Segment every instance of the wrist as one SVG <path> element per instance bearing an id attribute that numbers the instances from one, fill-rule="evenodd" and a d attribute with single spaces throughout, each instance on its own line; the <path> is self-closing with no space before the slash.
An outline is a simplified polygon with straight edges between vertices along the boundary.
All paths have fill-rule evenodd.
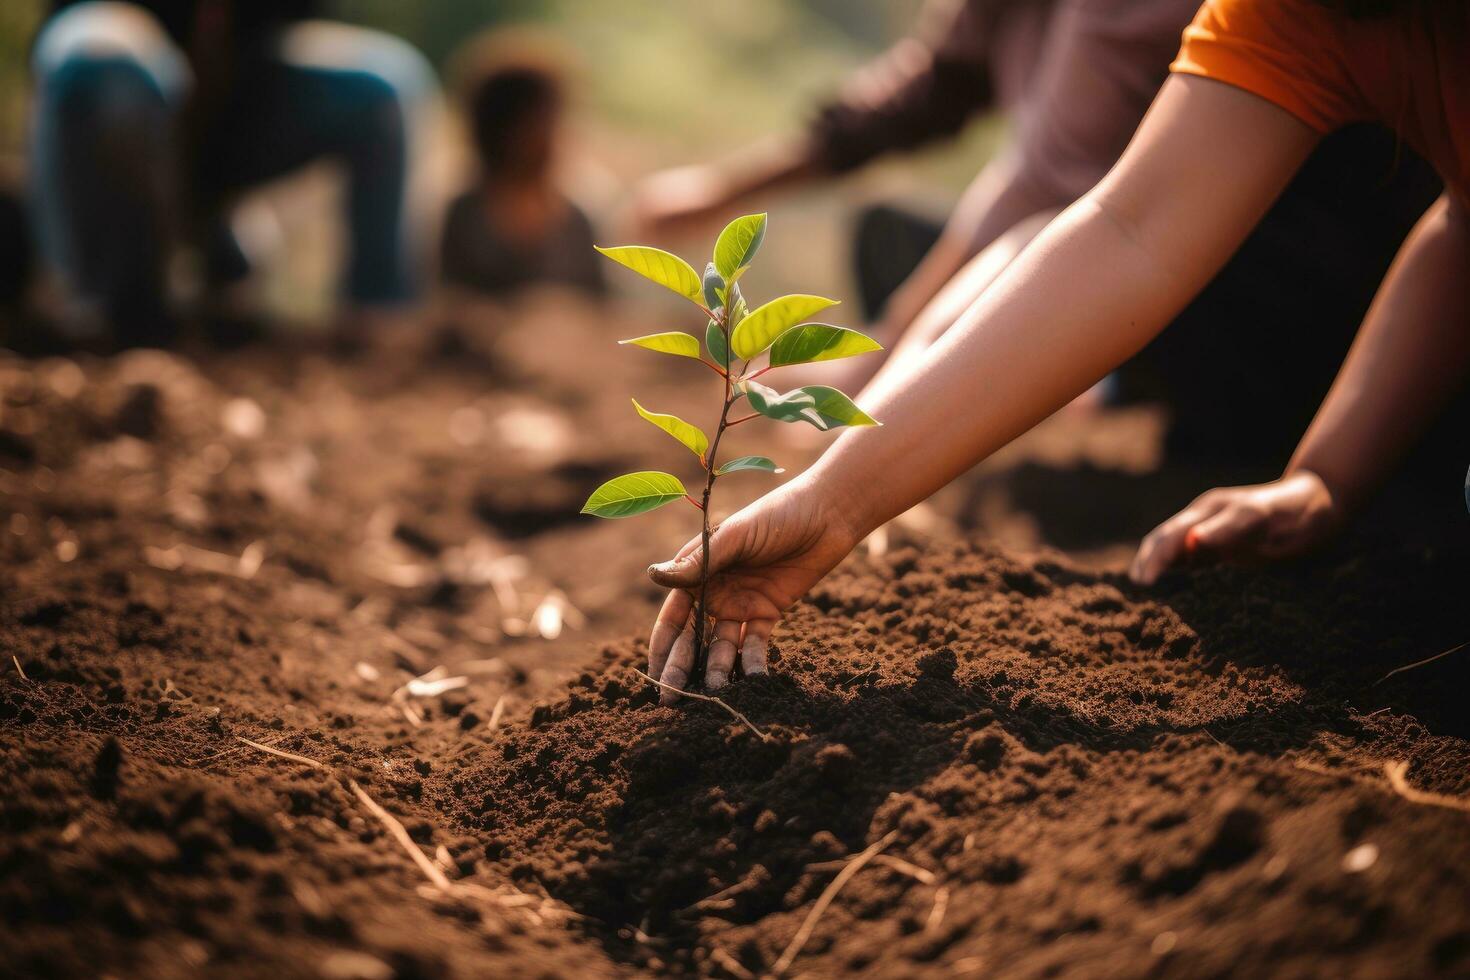
<path id="1" fill-rule="evenodd" d="M 1291 464 L 1282 476 L 1283 481 L 1299 481 L 1312 484 L 1323 499 L 1323 507 L 1334 514 L 1345 514 L 1355 503 L 1357 496 L 1352 487 L 1307 463 Z"/>
<path id="2" fill-rule="evenodd" d="M 787 485 L 795 493 L 811 496 L 821 509 L 826 533 L 840 543 L 846 551 L 852 550 L 884 521 L 872 513 L 869 500 L 823 458 Z"/>

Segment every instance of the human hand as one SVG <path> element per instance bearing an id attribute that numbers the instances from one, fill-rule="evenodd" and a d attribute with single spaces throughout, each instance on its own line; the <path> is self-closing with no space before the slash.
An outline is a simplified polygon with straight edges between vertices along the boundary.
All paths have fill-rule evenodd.
<path id="1" fill-rule="evenodd" d="M 859 539 L 841 510 L 798 478 L 761 498 L 720 524 L 711 536 L 707 608 L 715 623 L 709 638 L 705 683 L 712 691 L 727 684 L 738 650 L 745 674 L 765 673 L 767 642 L 779 616 L 849 553 Z M 674 560 L 651 566 L 648 574 L 658 584 L 671 589 L 656 620 L 650 639 L 649 675 L 674 688 L 684 688 L 694 667 L 694 628 L 688 621 L 700 587 L 702 549 L 699 537 L 684 545 Z M 665 705 L 678 699 L 677 692 L 664 687 L 660 698 Z"/>
<path id="2" fill-rule="evenodd" d="M 1253 486 L 1211 489 L 1182 511 L 1159 526 L 1144 539 L 1128 573 L 1139 584 L 1153 584 L 1167 568 L 1192 555 L 1231 560 L 1276 559 L 1302 554 L 1335 533 L 1343 520 L 1343 508 L 1324 481 L 1315 473 L 1304 469 L 1272 482 Z"/>
<path id="3" fill-rule="evenodd" d="M 691 165 L 657 172 L 645 178 L 636 185 L 632 193 L 631 234 L 635 237 L 663 240 L 685 236 L 704 229 L 724 215 L 731 201 L 726 181 L 718 168 L 710 165 Z"/>

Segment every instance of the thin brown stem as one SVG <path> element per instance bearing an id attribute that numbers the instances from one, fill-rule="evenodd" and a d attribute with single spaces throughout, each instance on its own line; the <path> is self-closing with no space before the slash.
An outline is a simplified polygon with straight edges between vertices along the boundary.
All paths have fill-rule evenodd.
<path id="1" fill-rule="evenodd" d="M 750 414 L 731 421 L 725 426 L 728 428 L 759 417 L 759 413 L 752 413 Z"/>
<path id="2" fill-rule="evenodd" d="M 729 413 L 736 400 L 729 369 L 723 374 L 724 390 L 721 413 L 714 437 L 704 458 L 707 474 L 702 501 L 703 520 L 701 537 L 702 553 L 700 586 L 698 600 L 694 611 L 695 623 L 695 658 L 692 677 L 703 678 L 707 659 L 707 636 L 708 624 L 707 597 L 710 572 L 710 546 L 711 530 L 709 514 L 709 503 L 718 472 L 716 463 L 718 447 L 725 431 L 730 426 Z M 729 333 L 725 310 L 722 309 L 718 321 L 725 338 L 726 351 L 729 347 Z"/>
<path id="3" fill-rule="evenodd" d="M 686 492 L 684 499 L 693 506 L 703 512 L 706 508 L 698 501 L 688 494 Z"/>

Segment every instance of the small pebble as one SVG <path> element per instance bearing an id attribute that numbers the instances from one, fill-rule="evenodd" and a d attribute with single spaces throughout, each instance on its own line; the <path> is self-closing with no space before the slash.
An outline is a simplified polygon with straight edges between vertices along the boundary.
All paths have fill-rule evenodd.
<path id="1" fill-rule="evenodd" d="M 378 958 L 363 952 L 343 950 L 329 954 L 320 964 L 319 969 L 321 976 L 330 980 L 390 980 L 396 973 L 389 964 Z"/>
<path id="2" fill-rule="evenodd" d="M 1342 867 L 1344 872 L 1351 874 L 1361 873 L 1372 867 L 1376 862 L 1379 856 L 1379 849 L 1377 845 L 1372 843 L 1364 843 L 1354 848 L 1345 854 L 1342 860 Z"/>

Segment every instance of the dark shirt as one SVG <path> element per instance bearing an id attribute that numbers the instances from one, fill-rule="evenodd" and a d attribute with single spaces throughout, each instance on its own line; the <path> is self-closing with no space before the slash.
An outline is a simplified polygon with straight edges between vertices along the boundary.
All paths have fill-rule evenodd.
<path id="1" fill-rule="evenodd" d="M 1198 0 L 930 0 L 917 36 L 904 40 L 850 81 L 837 101 L 823 109 L 810 130 L 821 159 L 833 173 L 854 167 L 883 152 L 908 149 L 958 131 L 970 118 L 991 108 L 1004 111 L 1015 126 L 1010 151 L 1031 189 L 1048 196 L 1050 204 L 1065 206 L 1092 187 L 1115 163 L 1165 78 L 1183 29 L 1198 6 Z"/>
<path id="2" fill-rule="evenodd" d="M 285 23 L 322 15 L 323 0 L 128 0 L 132 5 L 146 10 L 153 14 L 176 42 L 187 48 L 194 29 L 195 19 L 201 8 L 215 5 L 228 12 L 231 38 L 237 45 L 247 45 Z M 52 0 L 52 13 L 77 4 L 84 0 Z"/>
<path id="3" fill-rule="evenodd" d="M 552 284 L 573 287 L 599 296 L 607 290 L 600 258 L 594 251 L 594 233 L 588 217 L 575 205 L 566 201 L 562 219 L 537 244 L 513 240 L 491 224 L 478 191 L 470 190 L 450 203 L 442 236 L 441 273 L 445 282 L 491 296 L 504 296 L 531 285 Z"/>

